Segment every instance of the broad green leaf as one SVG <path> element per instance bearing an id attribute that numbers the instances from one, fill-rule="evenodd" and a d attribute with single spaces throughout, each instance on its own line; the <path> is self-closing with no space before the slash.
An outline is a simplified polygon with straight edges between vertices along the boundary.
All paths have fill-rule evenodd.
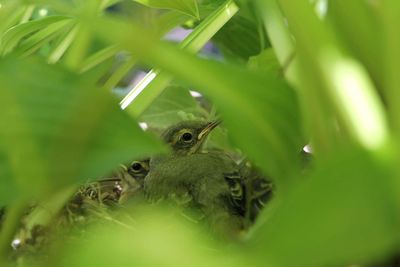
<path id="1" fill-rule="evenodd" d="M 139 118 L 139 120 L 144 121 L 149 124 L 149 126 L 162 129 L 183 120 L 186 120 L 205 117 L 206 115 L 205 110 L 202 110 L 198 104 L 186 88 L 178 86 L 170 86 L 165 89 L 149 107 Z"/>
<path id="2" fill-rule="evenodd" d="M 193 17 L 198 18 L 199 18 L 199 14 L 197 2 L 196 0 L 133 0 L 147 6 L 154 8 L 169 9 L 171 9 L 176 10 Z"/>
<path id="3" fill-rule="evenodd" d="M 400 98 L 400 92 L 398 89 L 400 85 L 400 78 L 398 74 L 398 70 L 400 65 L 400 61 L 398 59 L 400 56 L 400 37 L 396 33 L 397 29 L 396 25 L 398 25 L 400 17 L 400 7 L 398 1 L 386 1 L 381 3 L 382 12 L 380 13 L 383 24 L 383 39 L 382 44 L 383 46 L 379 54 L 383 57 L 384 67 L 384 77 L 383 81 L 385 90 L 387 95 L 388 112 L 398 141 L 399 140 L 400 134 L 400 106 L 399 102 Z"/>
<path id="4" fill-rule="evenodd" d="M 101 6 L 100 5 L 101 9 L 105 9 L 111 6 L 116 4 L 122 0 L 104 0 L 106 1 L 102 1 Z"/>
<path id="5" fill-rule="evenodd" d="M 12 51 L 18 44 L 22 39 L 28 35 L 44 28 L 57 22 L 70 19 L 69 17 L 65 16 L 50 16 L 40 19 L 26 22 L 18 25 L 11 28 L 2 36 L 0 50 L 3 55 L 8 53 Z"/>
<path id="6" fill-rule="evenodd" d="M 276 203 L 273 214 L 266 214 L 269 218 L 255 233 L 255 239 L 253 244 L 257 244 L 259 256 L 269 260 L 279 266 L 346 266 L 370 263 L 385 258 L 394 251 L 395 246 L 398 242 L 398 212 L 394 204 L 395 194 L 393 175 L 389 166 L 381 161 L 378 155 L 372 155 L 355 147 L 337 148 L 337 152 L 319 163 L 314 171 L 302 179 L 296 188 L 289 194 Z"/>
<path id="7" fill-rule="evenodd" d="M 107 93 L 99 90 L 93 86 L 94 80 L 88 76 L 79 76 L 56 66 L 48 66 L 38 60 L 23 61 L 12 58 L 6 58 L 0 62 L 0 82 L 3 88 L 0 92 L 0 102 L 3 107 L 3 111 L 0 116 L 0 150 L 1 166 L 0 187 L 3 192 L 7 188 L 16 190 L 10 193 L 0 195 L 0 203 L 9 202 L 10 198 L 17 197 L 22 195 L 27 198 L 49 190 L 88 179 L 96 178 L 108 172 L 120 163 L 159 151 L 161 146 L 155 139 L 145 135 L 133 120 L 119 109 L 117 102 Z M 15 79 L 15 73 L 19 73 L 19 78 Z"/>
<path id="8" fill-rule="evenodd" d="M 255 56 L 249 58 L 248 64 L 247 64 L 249 69 L 257 71 L 260 71 L 272 73 L 274 72 L 278 74 L 279 73 L 285 72 L 285 69 L 281 69 L 281 68 L 275 54 L 275 51 L 271 48 L 267 49 L 266 49 L 259 54 Z"/>
<path id="9" fill-rule="evenodd" d="M 285 0 L 280 0 L 280 6 L 287 18 L 290 29 L 296 39 L 296 56 L 298 60 L 299 71 L 302 75 L 297 85 L 304 95 L 303 106 L 310 106 L 307 113 L 309 122 L 318 120 L 317 124 L 325 126 L 321 133 L 315 132 L 313 138 L 326 140 L 331 146 L 326 150 L 333 150 L 335 144 L 331 141 L 339 138 L 362 145 L 364 147 L 372 150 L 381 148 L 388 142 L 389 130 L 383 104 L 370 76 L 363 65 L 357 61 L 345 51 L 329 26 L 318 18 L 310 4 L 305 1 L 299 1 L 293 2 Z M 339 131 L 335 133 L 333 126 L 335 120 L 339 126 Z M 323 145 L 318 141 L 316 150 L 320 150 Z M 262 2 L 270 2 L 268 0 Z"/>
<path id="10" fill-rule="evenodd" d="M 199 225 L 187 220 L 181 212 L 164 207 L 163 210 L 159 209 L 144 210 L 136 209 L 110 222 L 104 222 L 100 225 L 87 230 L 84 238 L 75 238 L 72 242 L 60 244 L 64 249 L 62 254 L 55 252 L 51 262 L 53 266 L 62 267 L 72 266 L 83 267 L 94 265 L 99 267 L 118 266 L 131 266 L 152 267 L 161 266 L 172 267 L 189 265 L 194 267 L 211 266 L 209 267 L 229 266 L 233 267 L 246 266 L 254 261 L 245 259 L 241 252 L 233 249 L 225 249 L 218 245 Z"/>
<path id="11" fill-rule="evenodd" d="M 213 39 L 216 43 L 222 50 L 224 54 L 236 60 L 239 58 L 246 61 L 250 56 L 254 56 L 258 54 L 266 48 L 269 44 L 266 37 L 263 29 L 258 25 L 254 22 L 240 15 L 240 12 L 238 15 L 233 17 L 215 36 Z"/>
<path id="12" fill-rule="evenodd" d="M 341 38 L 354 57 L 361 61 L 367 69 L 380 90 L 385 94 L 385 87 L 383 87 L 383 68 L 379 67 L 382 65 L 382 54 L 377 51 L 382 51 L 381 44 L 383 33 L 375 5 L 362 0 L 347 1 L 339 0 L 329 3 L 329 10 L 327 18 L 335 27 L 335 33 Z M 358 34 L 353 34 L 355 30 Z"/>

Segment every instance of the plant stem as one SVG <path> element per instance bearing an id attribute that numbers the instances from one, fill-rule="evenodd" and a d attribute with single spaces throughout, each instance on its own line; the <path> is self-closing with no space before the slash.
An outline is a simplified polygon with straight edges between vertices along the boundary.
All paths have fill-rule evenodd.
<path id="1" fill-rule="evenodd" d="M 0 261 L 7 261 L 12 247 L 11 246 L 12 241 L 17 230 L 20 225 L 21 219 L 25 212 L 27 206 L 27 202 L 23 200 L 19 200 L 9 207 L 7 209 L 5 216 L 5 220 L 0 233 Z"/>
<path id="2" fill-rule="evenodd" d="M 120 104 L 123 109 L 127 108 L 126 110 L 135 117 L 139 116 L 165 88 L 173 78 L 171 75 L 161 72 L 161 70 L 154 69 L 149 73 L 153 73 L 156 75 L 147 75 L 137 86 L 133 88 L 121 102 Z M 221 5 L 216 11 L 211 14 L 188 36 L 181 42 L 180 47 L 182 49 L 193 53 L 197 53 L 215 34 L 221 28 L 236 14 L 239 9 L 237 5 L 232 0 L 228 0 Z M 134 105 L 130 105 L 134 102 Z"/>

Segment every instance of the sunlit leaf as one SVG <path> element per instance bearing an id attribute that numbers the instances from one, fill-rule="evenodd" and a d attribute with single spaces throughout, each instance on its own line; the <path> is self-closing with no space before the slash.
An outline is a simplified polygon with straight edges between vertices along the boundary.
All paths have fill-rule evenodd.
<path id="1" fill-rule="evenodd" d="M 346 46 L 356 58 L 360 60 L 368 70 L 371 76 L 380 88 L 384 94 L 385 87 L 384 89 L 382 82 L 383 75 L 381 65 L 382 56 L 378 52 L 381 48 L 382 32 L 380 29 L 380 25 L 376 7 L 372 4 L 361 0 L 347 1 L 340 0 L 329 3 L 329 10 L 327 18 L 335 27 L 337 35 L 342 38 Z M 357 32 L 356 36 L 353 34 L 355 29 Z M 351 31 L 349 26 L 347 25 L 352 24 Z"/>

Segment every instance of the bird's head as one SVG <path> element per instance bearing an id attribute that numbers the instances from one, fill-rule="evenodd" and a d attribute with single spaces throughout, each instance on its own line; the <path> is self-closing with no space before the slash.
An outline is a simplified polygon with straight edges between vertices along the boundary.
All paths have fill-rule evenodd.
<path id="1" fill-rule="evenodd" d="M 146 160 L 134 161 L 129 165 L 128 172 L 139 184 L 143 184 L 143 182 L 145 177 L 148 173 L 150 168 L 149 167 L 149 159 L 144 159 Z"/>
<path id="2" fill-rule="evenodd" d="M 222 122 L 219 120 L 210 122 L 198 121 L 184 121 L 174 125 L 166 129 L 162 134 L 162 138 L 166 143 L 170 145 L 174 152 L 175 153 L 181 155 L 189 155 L 198 152 L 201 148 L 208 135 L 214 128 L 218 126 Z"/>

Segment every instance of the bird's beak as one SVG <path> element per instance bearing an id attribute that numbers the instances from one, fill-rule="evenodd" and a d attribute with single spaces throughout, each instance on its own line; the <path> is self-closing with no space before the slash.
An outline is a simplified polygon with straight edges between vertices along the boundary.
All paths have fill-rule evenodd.
<path id="1" fill-rule="evenodd" d="M 216 120 L 207 124 L 204 128 L 200 133 L 198 136 L 198 140 L 202 140 L 203 139 L 215 128 L 223 121 L 221 120 Z"/>

